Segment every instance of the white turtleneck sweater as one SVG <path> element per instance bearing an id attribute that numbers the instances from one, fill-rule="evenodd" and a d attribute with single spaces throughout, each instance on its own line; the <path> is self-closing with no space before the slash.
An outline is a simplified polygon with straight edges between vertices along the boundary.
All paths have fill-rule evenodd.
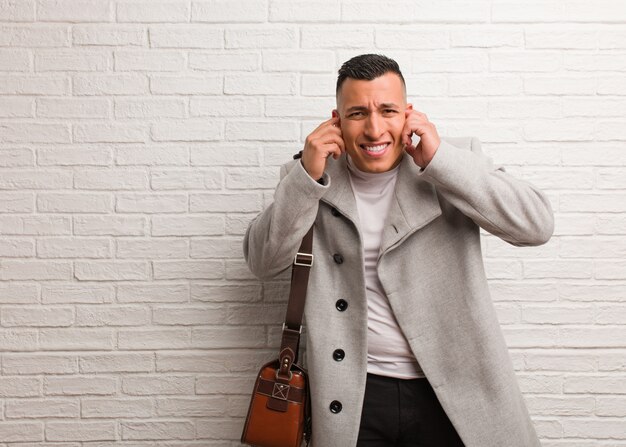
<path id="1" fill-rule="evenodd" d="M 368 360 L 367 373 L 406 379 L 425 377 L 406 339 L 397 322 L 378 276 L 377 263 L 384 225 L 393 197 L 399 165 L 389 171 L 381 173 L 369 173 L 358 170 L 348 154 L 347 158 L 349 175 L 357 206 L 363 243 L 364 272 L 368 305 Z"/>

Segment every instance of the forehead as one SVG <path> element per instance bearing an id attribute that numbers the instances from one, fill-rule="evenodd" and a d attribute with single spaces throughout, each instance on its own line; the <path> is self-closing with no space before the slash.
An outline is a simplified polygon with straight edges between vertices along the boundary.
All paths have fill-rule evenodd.
<path id="1" fill-rule="evenodd" d="M 401 104 L 405 102 L 405 93 L 404 86 L 399 76 L 394 73 L 390 72 L 371 80 L 362 80 L 351 78 L 347 78 L 342 85 L 337 96 L 337 104 L 343 107 L 348 107 L 356 105 L 366 105 L 371 102 L 378 103 L 394 103 Z"/>

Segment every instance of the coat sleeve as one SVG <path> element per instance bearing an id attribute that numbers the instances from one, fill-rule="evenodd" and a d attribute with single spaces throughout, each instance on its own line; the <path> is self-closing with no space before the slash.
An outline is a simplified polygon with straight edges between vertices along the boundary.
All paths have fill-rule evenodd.
<path id="1" fill-rule="evenodd" d="M 312 179 L 304 168 L 300 160 L 296 160 L 281 166 L 280 179 L 275 191 L 273 203 L 253 219 L 247 229 L 243 242 L 243 249 L 245 260 L 252 273 L 260 279 L 270 279 L 290 267 L 303 238 L 315 221 L 319 205 L 319 200 L 330 186 L 330 177 L 325 172 L 320 182 Z"/>
<path id="2" fill-rule="evenodd" d="M 515 246 L 536 246 L 547 242 L 553 234 L 554 226 L 553 212 L 550 203 L 544 194 L 531 184 L 510 176 L 503 167 L 494 167 L 491 159 L 481 152 L 479 139 L 471 138 L 471 151 L 460 149 L 443 140 L 433 158 L 425 169 L 421 169 L 418 175 L 435 186 L 444 198 L 488 232 Z"/>

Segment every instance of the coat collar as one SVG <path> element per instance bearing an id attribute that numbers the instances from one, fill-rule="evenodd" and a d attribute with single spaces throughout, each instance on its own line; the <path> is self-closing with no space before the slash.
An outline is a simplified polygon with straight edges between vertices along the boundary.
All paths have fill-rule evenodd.
<path id="1" fill-rule="evenodd" d="M 385 252 L 394 245 L 429 223 L 441 214 L 441 210 L 434 186 L 419 177 L 420 169 L 409 155 L 404 153 L 400 165 L 393 198 L 383 231 L 380 254 Z M 346 156 L 344 153 L 338 160 L 329 159 L 327 172 L 331 180 L 330 187 L 321 200 L 333 206 L 358 227 L 359 220 L 357 207 L 348 172 Z"/>

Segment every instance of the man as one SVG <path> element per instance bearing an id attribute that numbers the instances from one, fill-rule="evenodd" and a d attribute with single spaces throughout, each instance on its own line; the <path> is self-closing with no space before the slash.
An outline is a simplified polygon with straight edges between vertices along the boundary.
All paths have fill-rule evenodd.
<path id="1" fill-rule="evenodd" d="M 330 119 L 319 125 L 307 138 L 300 158 L 283 165 L 273 204 L 251 222 L 244 240 L 244 254 L 251 271 L 261 278 L 270 278 L 289 268 L 303 236 L 314 223 L 313 255 L 305 313 L 307 332 L 307 358 L 310 377 L 314 447 L 342 447 L 407 446 L 527 447 L 540 445 L 522 397 L 489 294 L 481 256 L 479 226 L 515 246 L 542 245 L 553 235 L 553 213 L 545 196 L 528 183 L 513 178 L 483 155 L 477 138 L 441 138 L 427 116 L 407 104 L 404 79 L 396 62 L 383 56 L 368 54 L 349 59 L 340 69 L 337 84 L 337 106 Z M 420 138 L 417 146 L 411 140 L 413 133 Z"/>

